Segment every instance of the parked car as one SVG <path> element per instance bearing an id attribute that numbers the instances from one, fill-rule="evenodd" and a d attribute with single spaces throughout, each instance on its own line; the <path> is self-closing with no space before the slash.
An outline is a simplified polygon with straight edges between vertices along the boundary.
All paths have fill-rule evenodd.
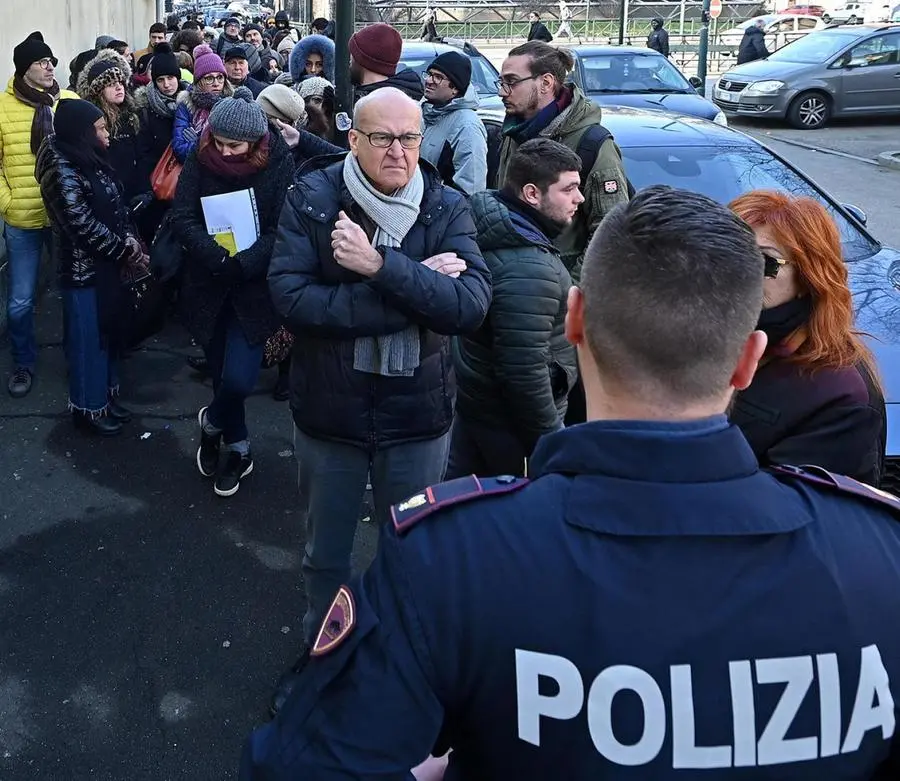
<path id="1" fill-rule="evenodd" d="M 900 113 L 900 25 L 856 25 L 831 28 L 813 33 L 784 47 L 766 59 L 740 65 L 722 75 L 713 90 L 713 102 L 727 114 L 764 118 L 785 119 L 793 126 L 804 129 L 820 129 L 833 117 Z"/>
<path id="2" fill-rule="evenodd" d="M 582 45 L 567 48 L 575 54 L 575 65 L 571 78 L 593 101 L 602 105 L 621 105 L 673 111 L 727 124 L 725 114 L 703 95 L 702 84 L 695 76 L 692 81 L 685 77 L 672 62 L 654 50 L 641 47 L 598 45 Z"/>
<path id="3" fill-rule="evenodd" d="M 796 5 L 784 9 L 777 13 L 784 15 L 790 15 L 792 14 L 822 17 L 825 13 L 824 7 L 817 5 Z"/>
<path id="4" fill-rule="evenodd" d="M 884 490 L 900 493 L 900 251 L 881 245 L 865 228 L 866 215 L 857 207 L 840 204 L 792 165 L 755 139 L 729 128 L 697 118 L 635 108 L 609 107 L 604 110 L 604 123 L 614 135 L 622 152 L 626 173 L 636 189 L 655 184 L 666 184 L 702 193 L 726 204 L 742 193 L 756 189 L 774 189 L 814 198 L 823 203 L 835 220 L 840 232 L 844 258 L 848 266 L 850 286 L 854 296 L 858 329 L 868 335 L 885 389 L 888 424 L 887 455 L 883 485 Z"/>
<path id="5" fill-rule="evenodd" d="M 882 0 L 877 0 L 869 5 L 864 16 L 864 22 L 868 24 L 879 24 L 891 21 L 893 17 L 891 4 L 887 3 Z"/>
<path id="6" fill-rule="evenodd" d="M 821 17 L 826 24 L 855 24 L 863 22 L 868 5 L 860 3 L 847 3 L 842 6 L 832 11 L 824 13 Z"/>
<path id="7" fill-rule="evenodd" d="M 824 29 L 826 25 L 822 19 L 814 15 L 782 14 L 765 15 L 752 18 L 735 27 L 722 32 L 718 37 L 717 44 L 722 47 L 721 52 L 723 56 L 737 56 L 737 52 L 746 29 L 762 19 L 764 23 L 765 44 L 768 50 L 773 51 L 815 30 Z"/>
<path id="8" fill-rule="evenodd" d="M 470 58 L 472 65 L 471 81 L 479 96 L 479 113 L 489 113 L 492 118 L 502 117 L 505 111 L 496 86 L 499 74 L 494 65 L 469 42 L 456 39 L 446 38 L 436 42 L 412 41 L 403 41 L 399 67 L 406 67 L 415 71 L 424 79 L 425 68 L 441 53 L 455 50 L 463 53 Z"/>

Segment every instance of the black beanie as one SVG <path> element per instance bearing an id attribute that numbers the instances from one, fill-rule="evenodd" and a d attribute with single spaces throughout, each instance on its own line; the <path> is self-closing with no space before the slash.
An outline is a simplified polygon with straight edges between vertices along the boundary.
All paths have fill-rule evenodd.
<path id="1" fill-rule="evenodd" d="M 67 99 L 58 102 L 54 122 L 55 134 L 59 140 L 71 144 L 78 144 L 82 143 L 88 127 L 93 125 L 98 119 L 105 117 L 103 113 L 94 103 L 80 99 Z"/>
<path id="2" fill-rule="evenodd" d="M 172 76 L 180 80 L 181 78 L 181 71 L 176 57 L 170 44 L 162 42 L 154 47 L 150 68 L 153 80 L 161 76 Z"/>
<path id="3" fill-rule="evenodd" d="M 23 76 L 32 64 L 46 58 L 50 58 L 55 68 L 59 61 L 54 57 L 50 48 L 45 42 L 40 32 L 33 32 L 21 43 L 14 48 L 13 58 L 16 76 Z"/>
<path id="4" fill-rule="evenodd" d="M 471 79 L 471 62 L 469 58 L 462 54 L 455 51 L 449 51 L 441 54 L 432 61 L 426 70 L 434 70 L 446 75 L 452 85 L 456 87 L 460 95 L 464 95 L 469 87 Z"/>

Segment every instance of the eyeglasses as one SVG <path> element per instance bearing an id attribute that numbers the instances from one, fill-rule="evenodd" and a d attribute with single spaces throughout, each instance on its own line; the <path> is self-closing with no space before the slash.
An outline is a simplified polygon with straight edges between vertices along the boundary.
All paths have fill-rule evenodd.
<path id="1" fill-rule="evenodd" d="M 44 58 L 33 63 L 38 65 L 45 70 L 49 70 L 53 68 L 57 65 L 58 61 L 56 58 Z"/>
<path id="2" fill-rule="evenodd" d="M 777 278 L 781 268 L 786 265 L 790 265 L 791 261 L 786 260 L 767 253 L 763 253 L 764 263 L 764 276 L 767 278 L 773 279 Z"/>
<path id="3" fill-rule="evenodd" d="M 425 80 L 429 80 L 435 83 L 434 84 L 439 86 L 444 83 L 448 80 L 446 76 L 442 74 L 430 71 L 427 71 L 424 75 Z"/>
<path id="4" fill-rule="evenodd" d="M 407 149 L 416 149 L 420 147 L 422 142 L 423 136 L 419 133 L 408 133 L 400 135 L 394 135 L 382 132 L 377 132 L 367 133 L 357 129 L 356 132 L 363 136 L 365 136 L 372 147 L 384 149 L 389 148 L 393 145 L 394 141 L 399 141 L 402 148 Z"/>
<path id="5" fill-rule="evenodd" d="M 225 76 L 218 74 L 211 74 L 205 76 L 201 78 L 201 82 L 206 85 L 224 84 L 225 80 Z"/>
<path id="6" fill-rule="evenodd" d="M 495 87 L 499 95 L 510 94 L 516 86 L 523 82 L 540 78 L 545 74 L 539 74 L 533 76 L 514 79 L 502 79 L 495 81 Z"/>

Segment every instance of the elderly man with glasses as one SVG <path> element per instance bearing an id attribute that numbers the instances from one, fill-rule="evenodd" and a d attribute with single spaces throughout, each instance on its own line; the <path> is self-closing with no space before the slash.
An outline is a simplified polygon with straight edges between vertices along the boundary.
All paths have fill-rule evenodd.
<path id="1" fill-rule="evenodd" d="M 37 346 L 34 328 L 34 301 L 43 249 L 50 239 L 48 220 L 34 172 L 37 152 L 44 138 L 53 132 L 53 115 L 60 98 L 78 99 L 78 95 L 61 89 L 55 78 L 55 68 L 58 62 L 40 32 L 35 32 L 13 49 L 15 73 L 9 80 L 6 91 L 0 94 L 0 211 L 8 257 L 8 324 L 12 354 L 12 371 L 8 383 L 9 394 L 17 398 L 25 397 L 31 390 L 37 359 Z"/>
<path id="2" fill-rule="evenodd" d="M 476 331 L 485 317 L 491 301 L 491 278 L 476 242 L 476 232 L 465 196 L 443 185 L 431 166 L 420 163 L 421 115 L 419 104 L 395 88 L 385 87 L 358 101 L 349 135 L 350 154 L 314 159 L 288 194 L 269 271 L 270 290 L 276 309 L 296 338 L 291 367 L 291 405 L 295 429 L 295 454 L 299 468 L 299 507 L 305 523 L 306 541 L 303 572 L 309 603 L 303 623 L 304 640 L 311 645 L 339 588 L 350 577 L 350 555 L 370 474 L 377 521 L 388 522 L 390 506 L 444 477 L 455 394 L 449 336 Z"/>

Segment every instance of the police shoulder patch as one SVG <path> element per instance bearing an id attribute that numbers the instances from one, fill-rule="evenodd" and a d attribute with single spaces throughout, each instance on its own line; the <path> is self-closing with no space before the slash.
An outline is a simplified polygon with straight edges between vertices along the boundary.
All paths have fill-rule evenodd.
<path id="1" fill-rule="evenodd" d="M 776 474 L 794 478 L 841 492 L 851 494 L 887 507 L 900 515 L 900 498 L 892 494 L 846 476 L 830 472 L 820 467 L 812 465 L 806 465 L 799 467 L 783 465 L 769 467 L 769 471 Z"/>
<path id="2" fill-rule="evenodd" d="M 315 657 L 326 655 L 336 648 L 350 635 L 356 624 L 356 611 L 352 592 L 345 586 L 341 586 L 338 591 L 327 613 L 310 652 L 310 656 Z"/>
<path id="3" fill-rule="evenodd" d="M 401 535 L 421 520 L 440 509 L 470 501 L 476 498 L 513 492 L 526 486 L 529 482 L 527 478 L 506 475 L 490 478 L 478 478 L 474 474 L 428 487 L 399 504 L 392 506 L 391 515 L 396 532 Z"/>

